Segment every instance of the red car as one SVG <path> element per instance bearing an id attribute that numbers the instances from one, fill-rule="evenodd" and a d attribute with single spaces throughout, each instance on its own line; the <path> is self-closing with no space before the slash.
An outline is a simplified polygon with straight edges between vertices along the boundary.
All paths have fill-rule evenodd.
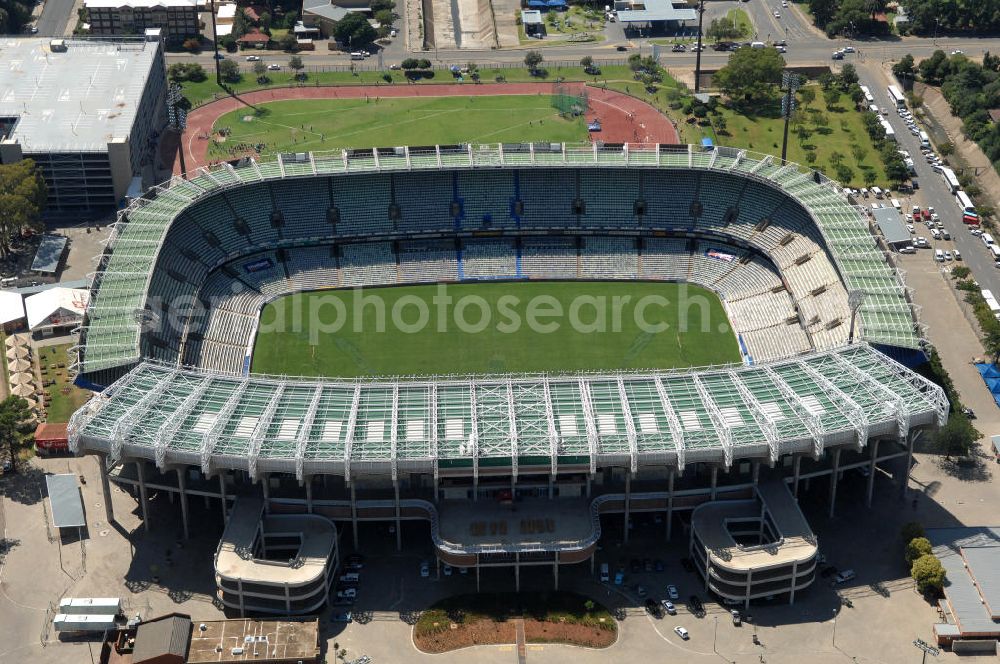
<path id="1" fill-rule="evenodd" d="M 926 209 L 925 209 L 920 212 L 924 221 L 930 220 L 931 218 L 931 213 Z"/>
<path id="2" fill-rule="evenodd" d="M 919 209 L 915 209 L 912 214 L 913 220 L 915 222 L 919 222 L 921 219 L 921 213 Z"/>

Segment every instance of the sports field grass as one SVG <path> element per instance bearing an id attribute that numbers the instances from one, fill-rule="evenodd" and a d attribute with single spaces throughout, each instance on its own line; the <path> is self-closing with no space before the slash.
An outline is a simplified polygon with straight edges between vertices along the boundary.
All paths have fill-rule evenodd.
<path id="1" fill-rule="evenodd" d="M 209 156 L 225 156 L 237 144 L 264 144 L 263 154 L 268 155 L 280 151 L 319 151 L 344 147 L 359 148 L 379 146 L 452 144 L 462 142 L 587 141 L 587 130 L 584 118 L 564 119 L 553 109 L 550 95 L 511 95 L 505 96 L 406 98 L 310 100 L 290 100 L 264 104 L 256 114 L 244 109 L 225 114 L 215 122 L 216 132 L 227 127 L 230 133 L 224 142 L 212 144 Z"/>
<path id="2" fill-rule="evenodd" d="M 740 361 L 738 346 L 721 303 L 713 292 L 688 284 L 617 282 L 518 282 L 392 287 L 360 291 L 340 290 L 293 294 L 265 306 L 253 356 L 252 371 L 261 373 L 312 376 L 424 375 L 457 373 L 548 372 L 688 367 Z M 363 296 L 381 304 L 362 302 Z"/>

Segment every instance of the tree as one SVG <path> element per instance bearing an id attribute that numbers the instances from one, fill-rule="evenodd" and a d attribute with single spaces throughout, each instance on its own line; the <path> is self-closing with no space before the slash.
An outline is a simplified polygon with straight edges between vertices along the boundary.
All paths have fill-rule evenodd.
<path id="1" fill-rule="evenodd" d="M 799 88 L 798 94 L 801 100 L 803 107 L 808 107 L 815 101 L 816 95 L 815 90 L 810 86 Z"/>
<path id="2" fill-rule="evenodd" d="M 382 26 L 391 26 L 393 23 L 396 17 L 392 10 L 380 10 L 374 14 L 375 20 Z"/>
<path id="3" fill-rule="evenodd" d="M 893 65 L 892 70 L 893 74 L 898 78 L 911 78 L 914 76 L 915 68 L 914 59 L 911 54 L 906 54 L 901 60 Z"/>
<path id="4" fill-rule="evenodd" d="M 253 26 L 253 24 L 243 7 L 238 7 L 234 15 L 231 34 L 237 39 L 247 34 Z"/>
<path id="5" fill-rule="evenodd" d="M 967 456 L 972 449 L 976 440 L 982 435 L 975 428 L 967 416 L 959 412 L 951 415 L 947 423 L 936 431 L 932 440 L 936 450 L 944 454 L 949 459 L 952 455 L 961 456 Z"/>
<path id="6" fill-rule="evenodd" d="M 374 12 L 383 11 L 385 10 L 394 11 L 395 6 L 395 2 L 392 0 L 374 0 L 371 4 L 371 10 Z"/>
<path id="7" fill-rule="evenodd" d="M 731 55 L 726 66 L 722 67 L 714 76 L 715 82 L 730 99 L 747 104 L 754 104 L 773 98 L 785 67 L 785 61 L 776 49 L 768 48 L 764 49 L 740 48 Z"/>
<path id="8" fill-rule="evenodd" d="M 426 70 L 431 69 L 432 65 L 429 59 L 421 58 L 418 62 L 418 68 Z"/>
<path id="9" fill-rule="evenodd" d="M 304 78 L 304 74 L 301 73 L 301 71 L 304 67 L 304 65 L 301 57 L 297 55 L 290 57 L 289 64 L 289 68 L 293 70 L 296 79 Z"/>
<path id="10" fill-rule="evenodd" d="M 925 555 L 931 554 L 932 550 L 931 542 L 925 537 L 915 537 L 906 545 L 905 554 L 905 559 L 907 563 L 912 565 L 915 560 Z"/>
<path id="11" fill-rule="evenodd" d="M 232 60 L 227 60 L 219 61 L 219 70 L 220 76 L 224 82 L 234 83 L 239 81 L 241 77 L 238 65 Z"/>
<path id="12" fill-rule="evenodd" d="M 218 42 L 219 46 L 228 52 L 232 53 L 236 52 L 238 45 L 235 38 L 230 34 L 228 35 L 224 35 L 219 38 Z"/>
<path id="13" fill-rule="evenodd" d="M 347 45 L 352 49 L 361 47 L 371 44 L 377 36 L 376 30 L 370 25 L 365 15 L 360 12 L 350 12 L 335 25 L 333 32 L 335 38 L 341 45 Z"/>
<path id="14" fill-rule="evenodd" d="M 419 65 L 418 60 L 414 58 L 405 58 L 401 63 L 401 69 L 406 70 L 410 70 L 417 69 Z"/>
<path id="15" fill-rule="evenodd" d="M 262 31 L 270 35 L 270 31 L 272 23 L 272 18 L 271 14 L 265 11 L 260 14 L 259 19 L 260 26 Z"/>
<path id="16" fill-rule="evenodd" d="M 855 66 L 849 63 L 848 64 L 844 64 L 839 75 L 840 83 L 843 89 L 847 90 L 853 85 L 859 83 L 859 78 Z"/>
<path id="17" fill-rule="evenodd" d="M 41 174 L 32 159 L 24 159 L 18 162 L 0 166 L 0 256 L 7 258 L 10 253 L 10 240 L 29 229 L 42 230 L 41 215 L 45 208 L 47 199 L 47 189 Z"/>
<path id="18" fill-rule="evenodd" d="M 288 52 L 293 52 L 298 50 L 298 40 L 293 32 L 288 32 L 279 37 L 278 43 L 281 49 Z"/>
<path id="19" fill-rule="evenodd" d="M 580 63 L 581 67 L 586 71 L 590 69 L 593 65 L 593 58 L 588 55 L 581 58 Z"/>
<path id="20" fill-rule="evenodd" d="M 253 63 L 253 71 L 255 75 L 258 82 L 262 83 L 267 81 L 267 77 L 266 73 L 267 71 L 266 66 L 263 61 L 259 60 Z"/>
<path id="21" fill-rule="evenodd" d="M 832 109 L 839 101 L 841 93 L 835 88 L 831 87 L 823 91 L 825 105 L 828 110 Z"/>
<path id="22" fill-rule="evenodd" d="M 0 402 L 0 448 L 7 447 L 11 459 L 16 459 L 18 449 L 29 441 L 29 433 L 32 427 L 27 421 L 30 416 L 28 403 L 19 396 L 11 396 Z"/>
<path id="23" fill-rule="evenodd" d="M 940 49 L 934 52 L 930 58 L 921 61 L 918 66 L 918 70 L 922 79 L 929 85 L 940 85 L 943 80 L 950 72 L 950 65 L 948 61 L 948 56 Z"/>
<path id="24" fill-rule="evenodd" d="M 168 75 L 171 81 L 180 82 L 190 81 L 193 82 L 201 82 L 207 79 L 207 75 L 203 67 L 197 63 L 175 63 L 168 68 Z"/>
<path id="25" fill-rule="evenodd" d="M 595 606 L 595 603 L 591 600 L 589 599 L 584 602 L 584 607 L 586 612 L 588 613 L 592 612 Z"/>
<path id="26" fill-rule="evenodd" d="M 911 576 L 916 582 L 918 589 L 924 593 L 933 592 L 938 592 L 942 589 L 946 573 L 939 559 L 931 554 L 926 554 L 916 559 L 911 566 Z"/>
<path id="27" fill-rule="evenodd" d="M 198 38 L 189 38 L 183 41 L 182 47 L 186 50 L 193 53 L 198 53 L 201 49 L 201 40 Z"/>
<path id="28" fill-rule="evenodd" d="M 540 52 L 533 50 L 529 50 L 526 54 L 524 58 L 525 65 L 531 74 L 535 75 L 539 69 L 540 66 L 543 61 L 543 57 Z"/>

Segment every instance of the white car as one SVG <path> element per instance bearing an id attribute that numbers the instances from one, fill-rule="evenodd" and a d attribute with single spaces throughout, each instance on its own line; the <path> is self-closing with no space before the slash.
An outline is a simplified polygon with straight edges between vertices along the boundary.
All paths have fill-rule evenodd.
<path id="1" fill-rule="evenodd" d="M 689 640 L 689 635 L 688 630 L 681 626 L 675 626 L 674 631 L 678 636 L 684 640 Z"/>
<path id="2" fill-rule="evenodd" d="M 668 596 L 671 600 L 675 600 L 679 599 L 679 593 L 675 585 L 668 585 L 666 589 Z"/>
<path id="3" fill-rule="evenodd" d="M 964 52 L 961 50 L 953 50 L 951 53 L 952 56 L 959 55 L 964 55 Z"/>
<path id="4" fill-rule="evenodd" d="M 670 615 L 676 615 L 677 611 L 675 605 L 671 601 L 667 600 L 662 600 L 661 604 L 666 613 Z"/>
<path id="5" fill-rule="evenodd" d="M 246 57 L 246 61 L 250 62 L 254 62 L 262 60 L 261 59 L 261 57 L 256 55 L 249 55 Z"/>
<path id="6" fill-rule="evenodd" d="M 944 253 L 944 257 L 946 261 L 950 261 L 953 260 L 953 255 L 951 251 L 949 250 L 945 250 Z"/>
<path id="7" fill-rule="evenodd" d="M 915 234 L 915 228 L 913 224 L 907 224 L 906 226 L 910 234 Z"/>
<path id="8" fill-rule="evenodd" d="M 963 261 L 962 256 L 959 250 L 953 250 L 954 261 Z"/>
<path id="9" fill-rule="evenodd" d="M 855 51 L 854 47 L 852 46 L 846 46 L 841 50 L 845 53 L 854 53 Z"/>
<path id="10" fill-rule="evenodd" d="M 281 69 L 281 65 L 274 63 L 267 65 L 267 70 L 272 71 L 277 71 Z"/>
<path id="11" fill-rule="evenodd" d="M 774 11 L 773 14 L 775 18 L 781 18 L 781 15 L 779 11 Z"/>

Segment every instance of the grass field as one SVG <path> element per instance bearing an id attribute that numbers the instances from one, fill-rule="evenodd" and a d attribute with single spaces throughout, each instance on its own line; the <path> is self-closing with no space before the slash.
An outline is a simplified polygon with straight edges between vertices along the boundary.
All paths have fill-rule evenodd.
<path id="1" fill-rule="evenodd" d="M 377 298 L 382 304 L 360 304 L 358 291 L 329 291 L 290 295 L 267 305 L 263 311 L 251 370 L 262 373 L 311 376 L 419 375 L 457 373 L 544 372 L 686 367 L 740 361 L 738 347 L 719 298 L 707 289 L 685 284 L 618 282 L 517 282 L 465 284 L 446 287 L 451 303 L 443 306 L 437 285 L 368 289 L 359 295 Z M 384 312 L 379 326 L 379 306 Z"/>
<path id="2" fill-rule="evenodd" d="M 227 156 L 231 147 L 239 143 L 264 144 L 263 154 L 268 155 L 280 151 L 299 151 L 398 145 L 428 145 L 466 142 L 587 141 L 587 130 L 584 118 L 564 119 L 557 114 L 548 95 L 409 98 L 384 98 L 378 101 L 361 99 L 303 100 L 272 102 L 261 106 L 258 114 L 252 115 L 245 110 L 238 110 L 219 117 L 214 129 L 228 128 L 230 132 L 225 142 L 212 144 L 209 156 Z"/>
<path id="3" fill-rule="evenodd" d="M 49 404 L 46 409 L 47 422 L 66 423 L 70 416 L 86 402 L 91 393 L 73 385 L 67 366 L 69 362 L 68 355 L 69 350 L 74 344 L 66 344 L 41 347 L 38 351 L 38 359 L 42 372 L 43 381 L 54 380 L 56 384 L 45 388 L 49 399 Z"/>

